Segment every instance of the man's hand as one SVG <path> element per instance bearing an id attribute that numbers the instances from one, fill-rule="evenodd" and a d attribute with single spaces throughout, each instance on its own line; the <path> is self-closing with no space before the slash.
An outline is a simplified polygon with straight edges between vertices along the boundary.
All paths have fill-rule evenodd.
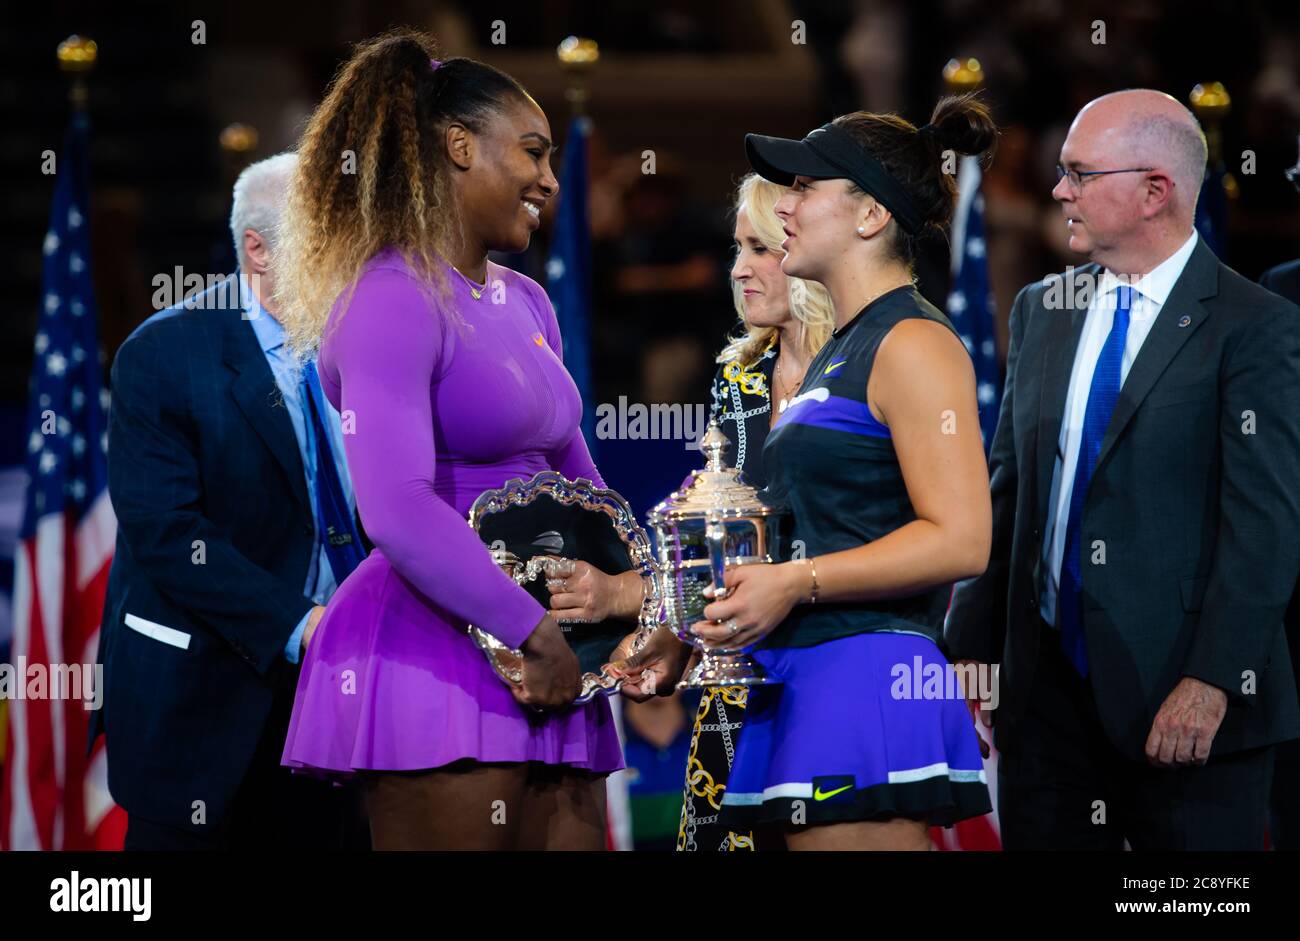
<path id="1" fill-rule="evenodd" d="M 312 638 L 322 617 L 326 610 L 324 606 L 317 605 L 310 611 L 308 619 L 304 629 L 300 647 L 299 663 L 303 660 Z"/>
<path id="2" fill-rule="evenodd" d="M 1213 740 L 1226 713 L 1227 695 L 1223 690 L 1192 677 L 1183 677 L 1162 704 L 1156 716 L 1145 747 L 1145 753 L 1151 765 L 1167 768 L 1204 765 L 1209 756 Z"/>
<path id="3" fill-rule="evenodd" d="M 992 711 L 982 707 L 978 689 L 962 691 L 979 740 L 981 753 L 984 758 L 989 758 L 991 751 L 990 743 L 979 730 L 980 723 L 987 729 L 992 729 Z M 988 666 L 972 660 L 958 660 L 953 664 L 959 667 L 974 666 L 977 677 Z M 966 671 L 959 669 L 957 674 L 959 678 L 966 676 Z"/>

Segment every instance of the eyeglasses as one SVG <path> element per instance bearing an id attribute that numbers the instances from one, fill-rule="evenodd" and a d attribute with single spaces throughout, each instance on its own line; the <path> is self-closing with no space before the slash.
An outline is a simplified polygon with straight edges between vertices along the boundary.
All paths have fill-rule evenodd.
<path id="1" fill-rule="evenodd" d="M 1284 172 L 1286 178 L 1299 193 L 1300 191 L 1300 164 L 1286 169 Z"/>
<path id="2" fill-rule="evenodd" d="M 1080 171 L 1066 168 L 1058 163 L 1056 167 L 1056 176 L 1058 185 L 1062 178 L 1068 178 L 1071 190 L 1078 194 L 1087 178 L 1097 176 L 1115 174 L 1137 172 L 1149 172 L 1155 169 L 1150 167 L 1144 168 L 1134 168 L 1094 171 Z"/>

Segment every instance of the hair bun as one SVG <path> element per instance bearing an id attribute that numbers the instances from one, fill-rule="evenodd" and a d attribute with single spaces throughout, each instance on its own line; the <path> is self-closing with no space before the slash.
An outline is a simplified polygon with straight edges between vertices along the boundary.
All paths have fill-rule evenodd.
<path id="1" fill-rule="evenodd" d="M 958 96 L 949 96 L 940 100 L 934 110 L 930 123 L 923 133 L 919 128 L 918 133 L 934 142 L 935 150 L 952 150 L 963 155 L 980 155 L 991 149 L 996 143 L 998 132 L 987 105 L 972 92 Z"/>

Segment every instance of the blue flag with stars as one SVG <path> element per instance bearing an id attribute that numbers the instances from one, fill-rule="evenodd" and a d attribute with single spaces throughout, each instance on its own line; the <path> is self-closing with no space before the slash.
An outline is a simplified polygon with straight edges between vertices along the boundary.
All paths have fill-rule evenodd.
<path id="1" fill-rule="evenodd" d="M 56 169 L 56 186 L 44 248 L 42 303 L 35 340 L 27 419 L 29 487 L 21 534 L 24 539 L 32 537 L 39 518 L 61 512 L 77 522 L 107 486 L 106 437 L 108 394 L 102 383 L 96 323 L 97 315 L 91 276 L 88 213 L 88 117 L 82 112 L 73 116 Z"/>
<path id="2" fill-rule="evenodd" d="M 583 407 L 582 431 L 594 458 L 596 453 L 594 393 L 590 361 L 591 327 L 591 240 L 588 211 L 588 141 L 591 131 L 590 118 L 578 116 L 571 122 L 566 141 L 558 205 L 550 256 L 546 264 L 547 290 L 555 310 L 563 341 L 564 362 L 580 393 Z"/>
<path id="3" fill-rule="evenodd" d="M 952 228 L 952 288 L 948 298 L 947 313 L 972 358 L 977 384 L 977 394 L 981 431 L 986 454 L 990 449 L 997 423 L 1002 385 L 1002 370 L 998 360 L 994 314 L 995 306 L 989 279 L 983 214 L 984 202 L 981 190 L 982 174 L 977 157 L 962 157 L 958 175 L 959 198 Z"/>
<path id="4" fill-rule="evenodd" d="M 1225 257 L 1227 246 L 1228 198 L 1226 186 L 1227 174 L 1223 163 L 1207 167 L 1196 208 L 1194 225 L 1200 236 L 1219 258 Z"/>

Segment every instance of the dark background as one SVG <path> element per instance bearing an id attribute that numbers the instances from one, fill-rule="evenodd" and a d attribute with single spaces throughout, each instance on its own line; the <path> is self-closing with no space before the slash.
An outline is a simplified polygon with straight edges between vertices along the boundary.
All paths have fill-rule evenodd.
<path id="1" fill-rule="evenodd" d="M 571 109 L 555 46 L 570 33 L 597 39 L 603 56 L 589 83 L 594 290 L 591 347 L 596 403 L 706 403 L 713 361 L 737 321 L 727 280 L 733 187 L 746 170 L 742 138 L 749 131 L 793 137 L 853 109 L 894 111 L 923 124 L 943 91 L 942 66 L 954 56 L 979 58 L 1002 139 L 984 181 L 987 256 L 995 300 L 1000 354 L 1005 357 L 1007 312 L 1020 286 L 1080 260 L 1065 249 L 1065 225 L 1050 198 L 1058 149 L 1078 107 L 1100 94 L 1132 86 L 1155 87 L 1185 101 L 1196 83 L 1221 81 L 1234 101 L 1221 130 L 1223 160 L 1235 179 L 1225 260 L 1248 277 L 1300 254 L 1300 196 L 1282 175 L 1296 161 L 1300 116 L 1300 4 L 1215 0 L 1012 0 L 992 4 L 973 0 L 665 0 L 569 2 L 361 0 L 99 3 L 39 1 L 0 7 L 0 207 L 0 294 L 5 303 L 0 320 L 0 655 L 9 636 L 13 552 L 23 504 L 26 396 L 39 303 L 42 251 L 55 177 L 41 174 L 42 152 L 59 151 L 69 116 L 68 79 L 56 68 L 55 46 L 75 32 L 99 43 L 98 66 L 89 77 L 92 263 L 106 366 L 127 334 L 154 311 L 152 280 L 177 270 L 209 279 L 234 269 L 228 221 L 232 181 L 246 163 L 294 147 L 300 128 L 352 44 L 400 24 L 426 28 L 440 40 L 443 57 L 468 54 L 519 78 L 545 109 L 562 152 Z M 668 848 L 675 842 L 691 705 L 671 696 L 625 711 L 634 844 L 639 848 Z M 626 495 L 640 517 L 701 461 L 682 441 L 590 441 L 606 481 Z M 942 308 L 948 293 L 948 245 L 936 241 L 917 264 L 921 289 Z M 554 207 L 527 253 L 504 260 L 543 282 Z M 232 121 L 257 128 L 257 146 L 234 153 L 218 143 Z M 644 152 L 654 151 L 656 174 L 641 173 Z M 505 22 L 505 43 L 493 44 L 494 21 Z M 791 42 L 794 21 L 801 21 L 805 43 Z M 1105 44 L 1094 43 L 1098 20 L 1105 26 Z M 1246 151 L 1254 155 L 1254 173 L 1242 169 Z"/>
<path id="2" fill-rule="evenodd" d="M 1249 277 L 1300 253 L 1300 198 L 1281 175 L 1296 159 L 1300 117 L 1300 3 L 1014 0 L 1006 3 L 791 0 L 519 3 L 320 0 L 310 3 L 53 3 L 11 5 L 0 20 L 0 197 L 5 223 L 0 230 L 0 469 L 22 462 L 24 407 L 40 291 L 41 249 L 55 178 L 40 174 L 41 151 L 59 149 L 69 112 L 67 79 L 55 66 L 56 44 L 75 31 L 99 42 L 99 65 L 90 76 L 93 267 L 106 362 L 129 331 L 153 312 L 151 278 L 163 272 L 219 274 L 234 264 L 227 225 L 232 180 L 245 163 L 293 147 L 299 128 L 352 43 L 403 23 L 431 30 L 449 55 L 481 57 L 516 76 L 544 106 L 561 146 L 571 111 L 554 48 L 569 33 L 598 40 L 603 56 L 590 84 L 595 302 L 592 350 L 597 402 L 703 403 L 716 354 L 736 320 L 728 286 L 731 191 L 746 169 L 741 138 L 747 130 L 795 137 L 847 110 L 896 111 L 922 124 L 943 90 L 941 68 L 952 55 L 979 57 L 1002 138 L 985 184 L 990 272 L 998 305 L 1000 350 L 1005 356 L 1005 318 L 1018 287 L 1076 260 L 1064 248 L 1065 229 L 1049 197 L 1057 151 L 1075 110 L 1097 94 L 1142 84 L 1185 100 L 1196 82 L 1223 81 L 1235 102 L 1222 130 L 1225 158 L 1239 189 L 1230 209 L 1228 262 Z M 699 457 L 677 442 L 595 443 L 610 484 L 628 491 L 638 509 L 669 490 Z M 939 244 L 919 266 L 923 291 L 942 306 L 947 292 L 947 246 Z M 221 130 L 235 120 L 257 127 L 260 142 L 250 153 L 228 154 L 217 144 Z M 541 281 L 549 237 L 549 216 L 529 252 L 511 262 Z M 655 151 L 657 174 L 640 173 L 644 150 Z M 491 44 L 494 19 L 506 22 L 506 43 Z M 1256 155 L 1256 173 L 1241 173 L 1242 151 Z M 805 45 L 790 41 L 794 20 L 805 23 Z M 1106 44 L 1092 42 L 1097 19 L 1105 22 Z M 194 43 L 195 19 L 204 22 L 205 43 Z M 6 510 L 0 540 L 16 522 Z"/>

